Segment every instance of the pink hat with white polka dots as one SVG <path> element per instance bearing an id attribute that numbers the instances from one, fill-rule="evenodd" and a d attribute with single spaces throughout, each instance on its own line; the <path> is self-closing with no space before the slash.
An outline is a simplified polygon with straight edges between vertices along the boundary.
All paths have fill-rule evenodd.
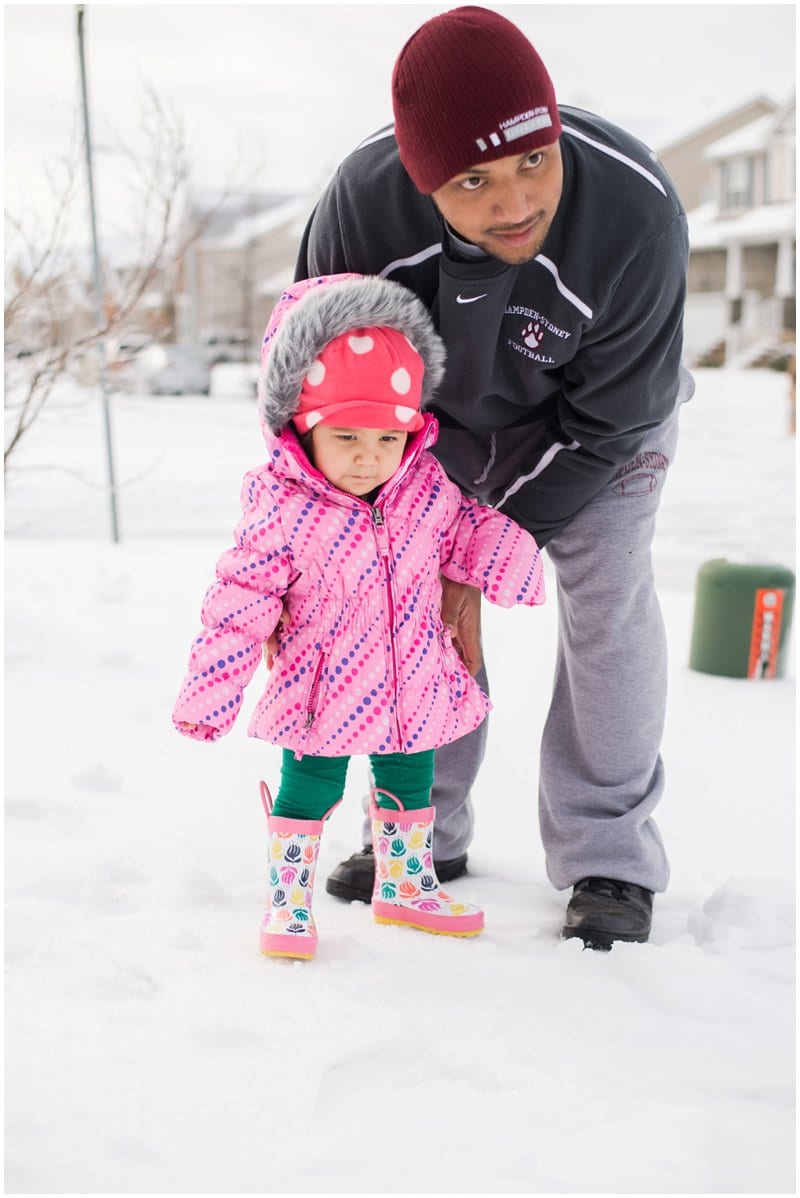
<path id="1" fill-rule="evenodd" d="M 426 423 L 420 411 L 430 403 L 444 374 L 445 350 L 428 311 L 418 296 L 394 281 L 354 273 L 301 280 L 288 286 L 269 319 L 262 347 L 262 371 L 259 388 L 260 414 L 264 428 L 275 435 L 292 422 L 300 434 L 319 424 L 417 431 Z"/>
<path id="2" fill-rule="evenodd" d="M 388 429 L 415 432 L 424 425 L 420 407 L 424 366 L 420 356 L 401 332 L 388 327 L 372 327 L 355 330 L 336 338 L 326 346 L 312 364 L 304 380 L 293 422 L 301 435 L 320 423 L 339 427 Z"/>

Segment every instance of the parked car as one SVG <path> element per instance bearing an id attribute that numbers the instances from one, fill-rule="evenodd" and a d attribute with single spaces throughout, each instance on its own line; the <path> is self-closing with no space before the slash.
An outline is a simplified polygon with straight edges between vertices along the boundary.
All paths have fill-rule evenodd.
<path id="1" fill-rule="evenodd" d="M 110 339 L 107 344 L 107 360 L 108 378 L 113 389 L 131 393 L 139 388 L 137 361 L 140 354 L 146 349 L 153 345 L 152 337 L 146 334 L 134 333 L 124 333 L 120 337 Z"/>
<path id="2" fill-rule="evenodd" d="M 235 330 L 227 333 L 219 332 L 205 332 L 200 335 L 200 344 L 204 359 L 211 366 L 223 363 L 244 362 L 248 356 L 249 338 L 243 330 Z"/>
<path id="3" fill-rule="evenodd" d="M 108 361 L 110 365 L 127 363 L 137 356 L 141 351 L 153 344 L 153 338 L 149 334 L 132 332 L 121 335 L 117 338 L 113 338 L 108 341 Z"/>
<path id="4" fill-rule="evenodd" d="M 137 389 L 155 395 L 209 394 L 210 372 L 208 366 L 191 346 L 164 343 L 152 345 L 140 352 L 135 358 L 135 372 Z"/>
<path id="5" fill-rule="evenodd" d="M 13 341 L 5 342 L 4 349 L 5 359 L 15 359 L 19 360 L 33 357 L 38 351 L 33 346 Z"/>

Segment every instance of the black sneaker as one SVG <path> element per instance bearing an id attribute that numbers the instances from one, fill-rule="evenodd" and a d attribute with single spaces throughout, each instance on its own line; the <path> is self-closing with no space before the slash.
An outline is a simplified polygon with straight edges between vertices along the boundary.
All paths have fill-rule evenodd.
<path id="1" fill-rule="evenodd" d="M 326 892 L 334 896 L 349 901 L 358 900 L 370 904 L 374 885 L 374 856 L 372 846 L 367 846 L 335 867 L 326 881 Z M 440 882 L 449 882 L 467 873 L 467 853 L 448 861 L 433 861 Z"/>
<path id="2" fill-rule="evenodd" d="M 651 932 L 653 892 L 639 885 L 600 877 L 588 877 L 575 884 L 566 912 L 566 921 L 561 934 L 564 939 L 577 937 L 583 940 L 585 947 L 601 951 L 609 951 L 614 941 L 646 942 Z"/>

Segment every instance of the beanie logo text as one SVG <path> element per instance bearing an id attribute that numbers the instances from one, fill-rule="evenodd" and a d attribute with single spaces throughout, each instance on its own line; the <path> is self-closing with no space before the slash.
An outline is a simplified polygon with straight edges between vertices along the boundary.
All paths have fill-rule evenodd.
<path id="1" fill-rule="evenodd" d="M 548 107 L 539 107 L 523 112 L 500 123 L 498 127 L 505 142 L 512 142 L 540 129 L 551 127 L 553 123 Z M 496 130 L 488 135 L 488 141 L 481 137 L 476 138 L 476 144 L 481 152 L 487 151 L 490 145 L 496 147 L 502 144 L 500 135 Z"/>

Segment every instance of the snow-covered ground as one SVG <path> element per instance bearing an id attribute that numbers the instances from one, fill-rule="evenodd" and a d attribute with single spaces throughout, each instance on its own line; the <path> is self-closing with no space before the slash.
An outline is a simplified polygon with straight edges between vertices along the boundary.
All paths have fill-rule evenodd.
<path id="1" fill-rule="evenodd" d="M 119 398 L 113 406 L 123 543 L 108 543 L 99 403 L 79 391 L 62 393 L 21 449 L 6 492 L 7 1000 L 6 1193 L 782 1193 L 794 1190 L 793 1028 L 794 990 L 794 664 L 780 680 L 753 682 L 700 675 L 687 667 L 696 569 L 710 556 L 793 565 L 795 446 L 789 434 L 787 377 L 767 372 L 705 371 L 683 416 L 683 439 L 662 509 L 655 556 L 673 657 L 665 750 L 670 784 L 658 818 L 673 862 L 671 888 L 657 899 L 652 942 L 597 954 L 557 938 L 566 899 L 546 882 L 535 807 L 537 735 L 545 716 L 554 656 L 557 609 L 486 611 L 486 641 L 495 708 L 489 753 L 476 795 L 478 816 L 468 875 L 452 889 L 486 908 L 487 931 L 470 942 L 374 925 L 369 908 L 317 895 L 321 950 L 311 964 L 269 960 L 257 952 L 257 930 L 265 884 L 265 829 L 256 780 L 276 778 L 278 750 L 247 740 L 244 724 L 216 746 L 197 745 L 174 734 L 169 718 L 205 588 L 237 517 L 240 476 L 264 456 L 253 403 L 244 400 Z M 322 840 L 321 876 L 358 845 L 365 772 L 354 763 L 346 799 Z"/>

